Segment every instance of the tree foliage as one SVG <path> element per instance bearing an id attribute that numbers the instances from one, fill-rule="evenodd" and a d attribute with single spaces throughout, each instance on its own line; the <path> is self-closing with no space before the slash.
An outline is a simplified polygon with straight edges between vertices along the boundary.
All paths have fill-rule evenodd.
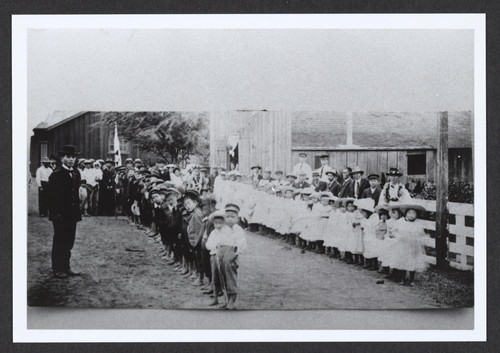
<path id="1" fill-rule="evenodd" d="M 163 158 L 169 163 L 178 164 L 182 162 L 187 162 L 191 156 L 199 156 L 202 161 L 208 160 L 209 152 L 209 139 L 208 116 L 206 113 L 160 112 L 103 112 L 100 116 L 100 124 L 108 128 L 113 128 L 115 121 L 117 124 L 119 136 L 133 142 L 138 146 L 140 150 L 154 153 Z"/>

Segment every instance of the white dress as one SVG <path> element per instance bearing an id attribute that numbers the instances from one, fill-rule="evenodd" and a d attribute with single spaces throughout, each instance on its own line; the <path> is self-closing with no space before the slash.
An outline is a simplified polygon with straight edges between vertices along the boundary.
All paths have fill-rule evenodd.
<path id="1" fill-rule="evenodd" d="M 379 219 L 378 214 L 373 213 L 370 218 L 363 220 L 362 224 L 364 236 L 363 238 L 364 250 L 363 254 L 365 258 L 370 259 L 375 258 L 379 256 L 379 246 L 381 242 L 377 239 L 376 230 L 377 232 L 377 227 L 379 223 Z"/>
<path id="2" fill-rule="evenodd" d="M 387 249 L 386 262 L 390 267 L 401 270 L 421 272 L 425 271 L 428 265 L 425 260 L 425 256 L 424 241 L 425 235 L 422 224 L 417 220 L 410 222 L 403 219 L 396 231 L 395 239 Z"/>

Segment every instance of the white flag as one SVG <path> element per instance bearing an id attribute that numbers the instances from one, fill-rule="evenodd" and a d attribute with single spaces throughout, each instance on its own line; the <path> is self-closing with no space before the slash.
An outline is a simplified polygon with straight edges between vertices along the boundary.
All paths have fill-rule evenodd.
<path id="1" fill-rule="evenodd" d="M 114 136 L 114 145 L 115 155 L 114 157 L 116 166 L 121 166 L 122 164 L 121 154 L 120 149 L 120 144 L 118 136 L 117 128 L 117 124 L 115 122 L 114 127 L 115 127 Z"/>

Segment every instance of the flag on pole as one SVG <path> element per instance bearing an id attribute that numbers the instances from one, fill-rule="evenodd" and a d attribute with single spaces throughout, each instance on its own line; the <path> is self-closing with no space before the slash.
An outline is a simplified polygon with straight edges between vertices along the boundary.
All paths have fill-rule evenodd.
<path id="1" fill-rule="evenodd" d="M 115 161 L 115 165 L 117 166 L 121 166 L 122 164 L 121 154 L 120 149 L 120 142 L 118 137 L 117 126 L 116 122 L 115 121 L 114 128 L 114 139 Z"/>

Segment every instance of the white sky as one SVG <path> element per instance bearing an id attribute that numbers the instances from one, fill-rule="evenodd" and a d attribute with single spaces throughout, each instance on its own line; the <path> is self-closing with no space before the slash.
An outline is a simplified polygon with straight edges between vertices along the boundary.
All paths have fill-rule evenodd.
<path id="1" fill-rule="evenodd" d="M 28 126 L 30 130 L 55 110 L 226 110 L 249 109 L 287 110 L 381 111 L 408 111 L 473 110 L 474 53 L 473 30 L 336 30 L 332 29 L 310 30 L 295 29 L 285 30 L 175 30 L 169 29 L 147 30 L 74 30 L 48 29 L 28 31 Z"/>

